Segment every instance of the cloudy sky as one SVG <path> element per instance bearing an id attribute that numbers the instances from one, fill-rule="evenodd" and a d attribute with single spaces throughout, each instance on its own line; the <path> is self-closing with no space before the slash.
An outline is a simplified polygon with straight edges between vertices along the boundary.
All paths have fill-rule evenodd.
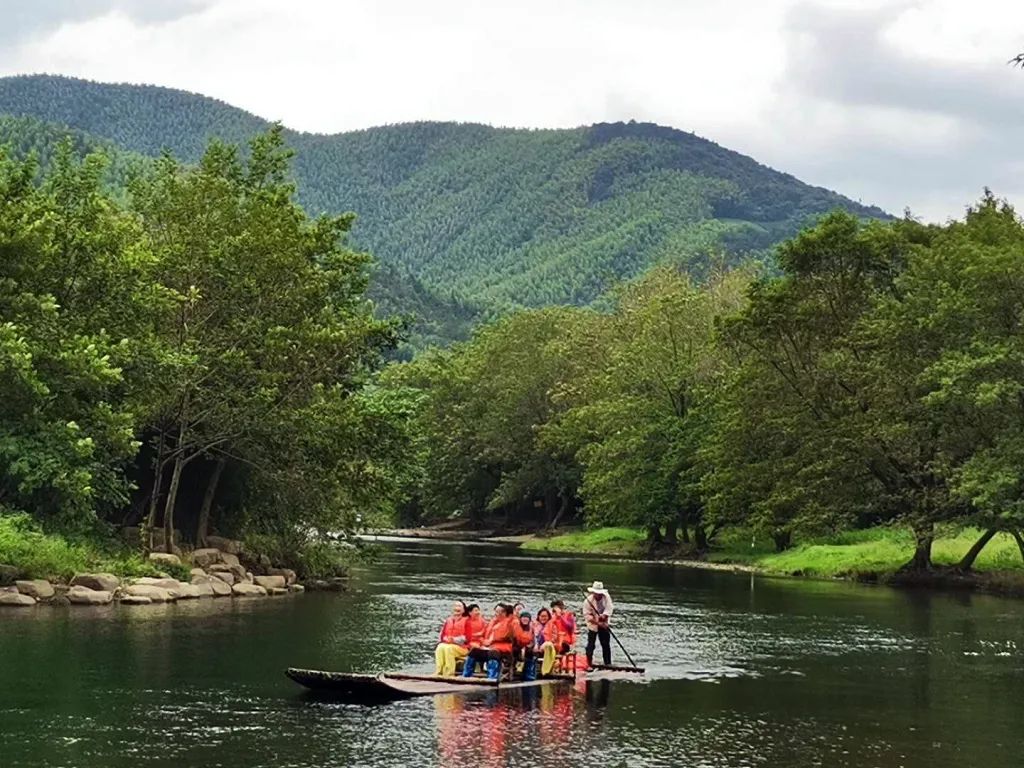
<path id="1" fill-rule="evenodd" d="M 1024 72 L 1006 66 L 1007 59 L 1024 48 L 1024 3 L 997 0 L 428 0 L 3 0 L 0 33 L 0 75 L 36 72 L 60 73 L 105 81 L 152 83 L 209 94 L 297 129 L 332 132 L 416 119 L 480 121 L 497 125 L 566 127 L 606 120 L 648 120 L 690 130 L 794 175 L 897 213 L 908 207 L 920 217 L 939 220 L 958 215 L 988 186 L 1024 207 L 1024 143 L 1017 131 L 1024 121 Z"/>

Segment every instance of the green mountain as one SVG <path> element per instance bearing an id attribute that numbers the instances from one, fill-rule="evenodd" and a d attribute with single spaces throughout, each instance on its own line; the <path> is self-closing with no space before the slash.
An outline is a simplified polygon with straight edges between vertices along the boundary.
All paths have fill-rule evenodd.
<path id="1" fill-rule="evenodd" d="M 734 260 L 766 251 L 819 214 L 838 206 L 867 217 L 886 217 L 881 209 L 863 206 L 826 189 L 811 186 L 692 134 L 651 124 L 629 122 L 558 130 L 498 129 L 476 124 L 410 123 L 333 135 L 287 132 L 296 153 L 295 171 L 301 200 L 310 212 L 353 210 L 359 215 L 353 236 L 358 246 L 371 250 L 382 264 L 394 301 L 411 301 L 418 313 L 434 312 L 432 335 L 441 338 L 463 331 L 479 313 L 515 306 L 592 303 L 618 281 L 636 276 L 655 263 L 678 263 L 698 272 L 722 252 Z M 0 114 L 31 117 L 50 125 L 62 125 L 134 153 L 151 156 L 166 148 L 188 161 L 196 159 L 211 136 L 238 143 L 269 126 L 265 120 L 212 98 L 162 87 L 102 84 L 62 77 L 35 75 L 0 79 Z"/>

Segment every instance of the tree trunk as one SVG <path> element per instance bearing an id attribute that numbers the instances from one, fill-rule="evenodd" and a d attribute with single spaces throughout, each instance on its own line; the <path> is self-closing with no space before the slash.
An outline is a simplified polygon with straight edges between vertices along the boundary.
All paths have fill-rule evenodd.
<path id="1" fill-rule="evenodd" d="M 685 522 L 680 525 L 681 541 L 685 544 L 689 544 L 691 540 L 689 532 L 688 527 Z"/>
<path id="2" fill-rule="evenodd" d="M 771 537 L 775 545 L 776 552 L 782 552 L 788 550 L 792 545 L 792 535 L 790 531 L 786 530 L 777 530 L 772 532 Z"/>
<path id="3" fill-rule="evenodd" d="M 670 545 L 674 546 L 678 545 L 678 520 L 672 519 L 667 521 L 665 527 L 665 542 Z"/>
<path id="4" fill-rule="evenodd" d="M 1018 546 L 1022 559 L 1024 559 L 1024 538 L 1018 530 L 1013 530 L 1012 534 Z"/>
<path id="5" fill-rule="evenodd" d="M 903 566 L 900 570 L 905 571 L 923 571 L 930 570 L 932 566 L 931 557 L 931 549 L 934 536 L 932 525 L 924 529 L 915 529 L 915 551 L 911 560 Z"/>
<path id="6" fill-rule="evenodd" d="M 174 547 L 174 511 L 176 496 L 185 462 L 184 457 L 179 454 L 175 459 L 172 475 L 164 511 L 164 552 L 173 553 Z"/>
<path id="7" fill-rule="evenodd" d="M 206 539 L 208 532 L 210 514 L 220 479 L 227 461 L 221 457 L 217 462 L 208 483 L 200 511 L 197 528 L 196 541 L 198 547 L 206 547 Z"/>
<path id="8" fill-rule="evenodd" d="M 157 511 L 162 488 L 162 478 L 164 462 L 165 444 L 166 446 L 165 433 L 162 429 L 160 432 L 156 459 L 154 483 L 150 499 L 149 510 L 143 533 L 146 551 L 153 551 L 153 533 L 156 523 Z"/>
<path id="9" fill-rule="evenodd" d="M 552 529 L 556 528 L 562 519 L 569 506 L 569 496 L 564 492 L 559 493 L 560 501 L 560 506 L 549 526 Z"/>
<path id="10" fill-rule="evenodd" d="M 654 524 L 648 526 L 647 533 L 647 545 L 652 546 L 658 544 L 663 543 L 662 534 L 661 536 L 660 526 Z"/>
<path id="11" fill-rule="evenodd" d="M 694 526 L 694 539 L 696 551 L 700 553 L 707 552 L 709 548 L 708 539 L 702 524 L 698 524 Z"/>
<path id="12" fill-rule="evenodd" d="M 976 559 L 980 553 L 989 542 L 997 533 L 997 529 L 991 528 L 984 532 L 982 536 L 977 540 L 963 557 L 956 567 L 960 570 L 966 572 L 971 570 Z"/>

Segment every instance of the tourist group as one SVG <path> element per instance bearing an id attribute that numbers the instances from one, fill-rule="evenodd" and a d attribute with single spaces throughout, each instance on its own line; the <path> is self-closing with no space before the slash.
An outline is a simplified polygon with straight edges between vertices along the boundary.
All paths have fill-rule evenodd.
<path id="1" fill-rule="evenodd" d="M 460 672 L 466 678 L 474 676 L 478 664 L 485 667 L 487 678 L 497 680 L 501 676 L 503 668 L 511 672 L 518 669 L 522 681 L 534 681 L 539 674 L 545 676 L 554 673 L 556 665 L 575 664 L 575 651 L 577 632 L 576 616 L 561 599 L 553 599 L 548 607 L 540 607 L 534 617 L 522 602 L 495 605 L 492 618 L 486 621 L 477 603 L 467 605 L 462 599 L 454 602 L 451 615 L 443 623 L 435 652 L 436 674 L 440 676 L 453 676 Z M 601 644 L 604 665 L 611 665 L 610 634 L 609 625 L 613 609 L 611 597 L 601 581 L 596 581 L 588 588 L 583 607 L 583 616 L 587 631 L 586 660 L 588 668 L 593 665 L 593 656 L 597 642 Z"/>

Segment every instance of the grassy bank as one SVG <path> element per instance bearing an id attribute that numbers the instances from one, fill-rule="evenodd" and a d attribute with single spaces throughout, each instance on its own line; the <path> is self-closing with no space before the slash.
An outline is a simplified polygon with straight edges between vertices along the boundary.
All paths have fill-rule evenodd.
<path id="1" fill-rule="evenodd" d="M 121 576 L 154 576 L 156 571 L 153 565 L 114 540 L 98 536 L 83 536 L 73 539 L 57 534 L 42 532 L 26 515 L 0 515 L 0 565 L 12 566 L 26 577 L 63 581 L 80 572 L 109 572 Z"/>
<path id="2" fill-rule="evenodd" d="M 734 530 L 723 534 L 707 558 L 710 562 L 751 566 L 767 574 L 782 575 L 799 575 L 824 578 L 883 578 L 896 572 L 912 555 L 914 548 L 911 533 L 905 529 L 884 527 L 845 533 L 802 543 L 785 552 L 775 552 L 770 540 L 753 538 L 749 532 Z M 646 557 L 651 555 L 641 531 L 627 528 L 602 528 L 571 532 L 547 538 L 535 538 L 522 544 L 524 549 L 555 552 L 604 554 L 628 557 Z M 1014 539 L 1008 534 L 998 534 L 981 553 L 974 565 L 978 573 L 1019 575 L 1024 584 L 1024 563 Z M 952 565 L 958 562 L 982 532 L 972 529 L 966 529 L 937 538 L 933 548 L 933 561 L 939 565 Z M 660 548 L 657 555 L 671 559 L 675 553 Z M 679 550 L 678 557 L 686 558 L 685 546 Z"/>

